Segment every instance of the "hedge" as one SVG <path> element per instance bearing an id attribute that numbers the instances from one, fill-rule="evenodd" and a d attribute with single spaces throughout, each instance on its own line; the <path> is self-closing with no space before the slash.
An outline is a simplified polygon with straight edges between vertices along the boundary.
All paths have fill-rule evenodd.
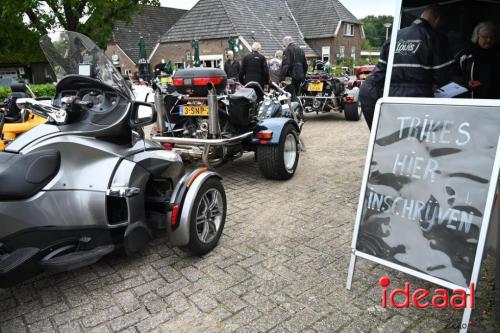
<path id="1" fill-rule="evenodd" d="M 55 85 L 51 84 L 41 84 L 37 85 L 29 85 L 29 86 L 33 92 L 37 97 L 48 96 L 54 96 L 55 94 Z M 2 102 L 11 92 L 10 87 L 0 86 L 0 102 Z"/>

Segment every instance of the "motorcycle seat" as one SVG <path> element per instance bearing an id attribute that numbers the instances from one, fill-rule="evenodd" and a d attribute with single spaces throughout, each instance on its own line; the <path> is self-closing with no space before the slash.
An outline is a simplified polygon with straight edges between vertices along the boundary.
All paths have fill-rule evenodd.
<path id="1" fill-rule="evenodd" d="M 17 154 L 4 152 L 0 152 L 0 200 L 17 200 L 26 199 L 34 195 L 45 187 L 55 176 L 58 173 L 60 165 L 60 153 L 56 150 L 48 149 L 25 154 Z"/>

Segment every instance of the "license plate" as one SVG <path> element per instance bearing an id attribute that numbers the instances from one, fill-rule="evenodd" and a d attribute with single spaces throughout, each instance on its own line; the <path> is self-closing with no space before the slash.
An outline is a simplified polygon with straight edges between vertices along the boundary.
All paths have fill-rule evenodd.
<path id="1" fill-rule="evenodd" d="M 180 106 L 179 107 L 179 111 L 181 116 L 208 116 L 209 112 L 208 106 L 206 105 L 195 105 L 197 106 L 189 105 L 182 105 Z"/>
<path id="2" fill-rule="evenodd" d="M 323 82 L 313 82 L 309 84 L 308 89 L 309 92 L 322 92 L 323 90 Z"/>
<path id="3" fill-rule="evenodd" d="M 172 78 L 170 77 L 162 77 L 160 80 L 162 84 L 167 85 L 167 84 L 171 84 L 172 82 Z"/>

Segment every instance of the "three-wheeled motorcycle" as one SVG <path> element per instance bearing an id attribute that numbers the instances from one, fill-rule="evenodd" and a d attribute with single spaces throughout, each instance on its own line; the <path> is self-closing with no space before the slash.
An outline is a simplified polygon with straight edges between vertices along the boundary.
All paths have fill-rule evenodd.
<path id="1" fill-rule="evenodd" d="M 323 70 L 323 64 L 320 62 L 312 73 L 306 74 L 306 79 L 300 88 L 299 97 L 306 113 L 316 112 L 316 114 L 320 113 L 335 112 L 344 112 L 346 120 L 356 121 L 360 119 L 360 111 L 358 108 L 358 101 L 359 89 L 346 89 L 345 79 L 331 77 L 328 73 Z"/>
<path id="2" fill-rule="evenodd" d="M 63 32 L 41 38 L 40 46 L 60 79 L 57 85 L 55 97 L 51 106 L 29 98 L 16 100 L 19 106 L 47 119 L 47 123 L 37 126 L 10 143 L 0 157 L 0 287 L 6 287 L 31 277 L 42 271 L 61 272 L 92 264 L 119 247 L 129 255 L 140 250 L 158 230 L 165 230 L 172 245 L 184 248 L 197 255 L 207 253 L 216 246 L 223 230 L 226 214 L 226 196 L 218 174 L 201 167 L 187 173 L 180 156 L 171 151 L 167 151 L 159 144 L 144 139 L 143 127 L 155 121 L 154 105 L 135 101 L 129 87 L 103 52 L 86 36 L 73 32 Z"/>
<path id="3" fill-rule="evenodd" d="M 217 165 L 241 156 L 246 152 L 255 152 L 256 158 L 260 171 L 266 178 L 278 180 L 290 179 L 295 173 L 298 163 L 301 146 L 300 135 L 302 123 L 299 117 L 301 107 L 298 102 L 292 102 L 290 94 L 277 86 L 269 93 L 265 93 L 258 83 L 250 82 L 236 91 L 228 89 L 226 73 L 222 70 L 210 68 L 179 69 L 174 75 L 173 84 L 175 91 L 169 93 L 157 86 L 155 104 L 159 110 L 158 131 L 154 133 L 152 140 L 163 143 L 167 148 L 176 151 L 187 160 L 201 161 L 206 165 Z"/>
<path id="4" fill-rule="evenodd" d="M 4 150 L 6 146 L 18 136 L 27 131 L 47 121 L 43 118 L 18 107 L 15 101 L 19 98 L 27 98 L 25 97 L 37 98 L 26 83 L 14 83 L 10 85 L 11 93 L 0 105 L 0 151 Z M 41 97 L 37 100 L 47 100 L 47 97 Z"/>

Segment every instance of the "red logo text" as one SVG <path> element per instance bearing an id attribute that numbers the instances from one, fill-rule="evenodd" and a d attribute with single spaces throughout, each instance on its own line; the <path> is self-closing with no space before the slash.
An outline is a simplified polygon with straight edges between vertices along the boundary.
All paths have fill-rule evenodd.
<path id="1" fill-rule="evenodd" d="M 392 307 L 400 309 L 403 308 L 409 308 L 411 305 L 418 309 L 425 309 L 429 307 L 436 308 L 444 308 L 465 309 L 469 303 L 471 308 L 474 308 L 474 283 L 470 283 L 470 295 L 467 295 L 466 291 L 459 289 L 453 290 L 451 296 L 448 291 L 448 290 L 441 288 L 431 291 L 421 288 L 411 291 L 411 284 L 406 281 L 404 289 L 396 288 L 391 291 L 387 289 L 392 281 L 386 276 L 380 278 L 379 283 L 382 288 L 382 307 L 387 308 L 389 303 Z M 395 299 L 400 295 L 401 299 Z"/>

